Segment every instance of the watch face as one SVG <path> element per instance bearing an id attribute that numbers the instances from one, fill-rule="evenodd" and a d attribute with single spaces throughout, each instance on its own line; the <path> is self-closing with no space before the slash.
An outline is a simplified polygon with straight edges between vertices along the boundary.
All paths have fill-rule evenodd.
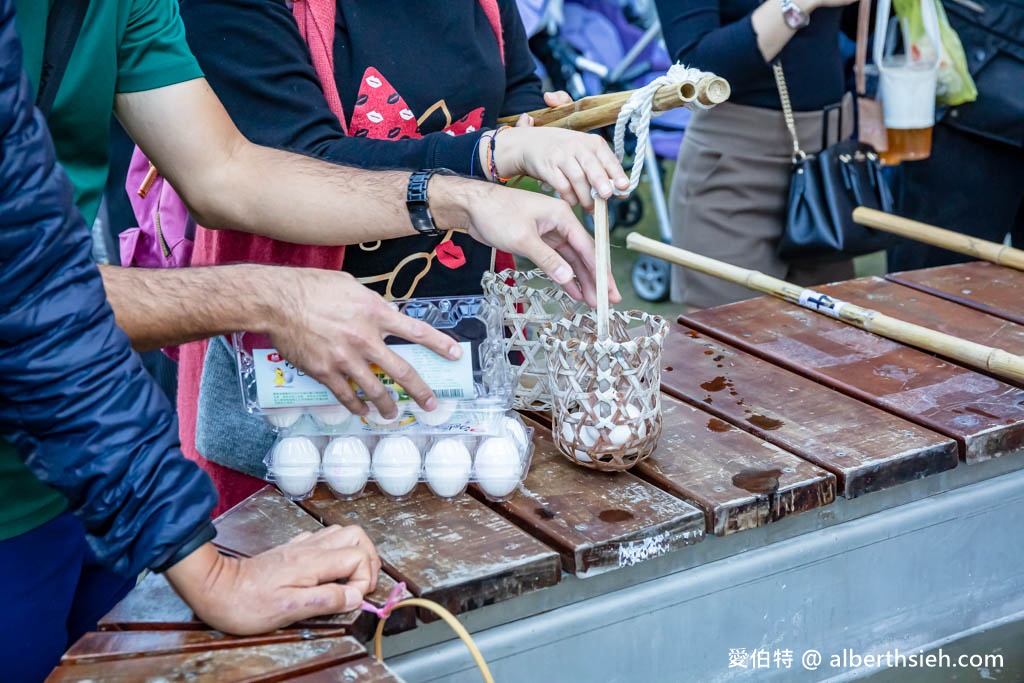
<path id="1" fill-rule="evenodd" d="M 782 11 L 786 25 L 793 29 L 799 29 L 805 27 L 809 24 L 809 16 L 796 6 L 791 5 Z"/>

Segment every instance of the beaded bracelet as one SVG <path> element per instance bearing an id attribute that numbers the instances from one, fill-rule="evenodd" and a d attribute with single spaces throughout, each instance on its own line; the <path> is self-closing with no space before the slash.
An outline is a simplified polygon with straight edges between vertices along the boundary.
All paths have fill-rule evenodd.
<path id="1" fill-rule="evenodd" d="M 508 183 L 512 179 L 509 177 L 504 177 L 500 176 L 497 170 L 495 154 L 496 144 L 496 136 L 509 126 L 499 126 L 489 137 L 489 142 L 487 154 L 487 162 L 491 177 L 492 182 L 496 182 L 504 184 Z"/>

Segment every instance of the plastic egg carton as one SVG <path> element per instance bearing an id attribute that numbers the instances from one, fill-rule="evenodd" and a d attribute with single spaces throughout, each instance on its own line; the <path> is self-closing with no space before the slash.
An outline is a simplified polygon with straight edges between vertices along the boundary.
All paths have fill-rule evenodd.
<path id="1" fill-rule="evenodd" d="M 401 413 L 393 420 L 385 420 L 370 404 L 371 414 L 364 420 L 382 431 L 415 423 L 434 428 L 454 419 L 456 414 L 471 414 L 477 423 L 490 415 L 501 415 L 512 407 L 515 384 L 512 368 L 504 349 L 502 309 L 492 297 L 468 296 L 398 300 L 393 303 L 401 313 L 424 321 L 453 338 L 464 349 L 460 361 L 448 361 L 422 347 L 396 337 L 385 338 L 387 345 L 412 365 L 437 396 L 440 406 L 430 413 L 421 410 L 398 385 L 374 366 L 374 370 L 399 406 Z M 242 397 L 248 413 L 261 415 L 275 429 L 318 429 L 332 433 L 344 432 L 354 419 L 326 387 L 305 374 L 280 355 L 265 335 L 239 331 L 232 336 Z M 360 387 L 354 387 L 363 399 Z"/>
<path id="2" fill-rule="evenodd" d="M 421 482 L 440 498 L 452 499 L 464 493 L 469 483 L 475 482 L 490 501 L 501 501 L 510 498 L 529 470 L 533 452 L 533 429 L 525 426 L 518 414 L 509 411 L 483 423 L 451 421 L 440 427 L 431 427 L 418 423 L 386 432 L 362 422 L 350 422 L 346 428 L 328 431 L 302 428 L 282 430 L 264 461 L 267 468 L 266 479 L 276 484 L 282 493 L 294 501 L 310 497 L 318 482 L 324 482 L 336 497 L 347 500 L 360 497 L 370 481 L 383 493 L 397 501 L 409 496 Z"/>

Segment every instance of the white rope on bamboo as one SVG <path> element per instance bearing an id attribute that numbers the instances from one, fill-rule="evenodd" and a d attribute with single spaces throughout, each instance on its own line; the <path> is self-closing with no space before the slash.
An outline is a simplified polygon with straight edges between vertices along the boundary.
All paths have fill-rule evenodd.
<path id="1" fill-rule="evenodd" d="M 633 192 L 640 182 L 647 148 L 649 141 L 650 124 L 652 117 L 658 115 L 652 111 L 655 94 L 661 88 L 667 85 L 680 85 L 684 83 L 697 83 L 712 74 L 677 63 L 671 66 L 664 76 L 659 76 L 647 85 L 636 90 L 622 107 L 617 118 L 613 139 L 615 152 L 621 163 L 625 157 L 625 135 L 627 126 L 637 138 L 633 164 L 630 174 L 630 185 L 628 190 L 617 194 L 627 195 Z M 698 98 L 683 105 L 690 109 L 708 109 L 716 105 L 701 103 Z"/>

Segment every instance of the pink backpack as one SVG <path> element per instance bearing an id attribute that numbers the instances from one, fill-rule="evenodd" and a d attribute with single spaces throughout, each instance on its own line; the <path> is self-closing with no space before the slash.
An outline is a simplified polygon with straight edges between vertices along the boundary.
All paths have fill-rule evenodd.
<path id="1" fill-rule="evenodd" d="M 119 235 L 121 263 L 124 267 L 165 268 L 188 267 L 191 262 L 196 226 L 185 205 L 176 192 L 137 146 L 134 151 L 126 180 L 126 188 L 139 226 L 124 231 Z M 313 65 L 329 106 L 338 119 L 344 132 L 348 132 L 344 113 L 334 75 L 333 48 L 337 0 L 298 0 L 290 4 L 300 32 L 308 47 Z M 496 0 L 479 0 L 497 39 L 501 57 L 504 62 L 504 47 L 499 8 Z"/>

